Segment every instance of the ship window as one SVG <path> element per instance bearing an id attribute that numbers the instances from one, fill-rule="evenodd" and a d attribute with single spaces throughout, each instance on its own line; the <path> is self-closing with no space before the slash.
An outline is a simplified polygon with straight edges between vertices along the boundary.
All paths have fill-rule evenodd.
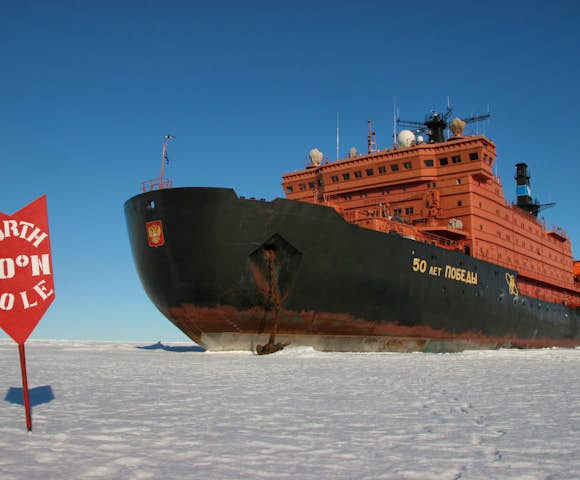
<path id="1" fill-rule="evenodd" d="M 349 173 L 345 173 L 344 175 L 343 173 L 343 180 L 348 180 L 350 179 L 350 175 Z"/>
<path id="2" fill-rule="evenodd" d="M 384 166 L 380 166 L 378 170 L 379 174 L 385 174 L 386 172 L 386 167 Z"/>
<path id="3" fill-rule="evenodd" d="M 302 191 L 306 190 L 306 185 L 304 184 L 300 184 L 299 187 L 300 190 Z"/>
<path id="4" fill-rule="evenodd" d="M 424 160 L 424 165 L 427 167 L 432 167 L 434 164 L 434 160 L 432 159 L 426 159 L 428 160 Z"/>
<path id="5" fill-rule="evenodd" d="M 366 171 L 366 175 L 369 176 L 373 176 L 374 174 L 374 170 L 372 169 L 367 169 Z"/>
<path id="6" fill-rule="evenodd" d="M 392 164 L 391 166 L 391 170 L 394 172 L 399 170 L 399 168 L 398 164 Z"/>
<path id="7" fill-rule="evenodd" d="M 470 161 L 471 160 L 478 160 L 479 158 L 478 154 L 477 152 L 473 152 L 469 154 Z"/>
<path id="8" fill-rule="evenodd" d="M 448 158 L 444 157 L 439 159 L 439 164 L 442 166 L 448 165 Z"/>
<path id="9" fill-rule="evenodd" d="M 454 164 L 459 163 L 461 162 L 461 158 L 458 154 L 457 156 L 452 156 L 452 163 Z"/>
<path id="10" fill-rule="evenodd" d="M 354 174 L 355 178 L 361 178 L 362 176 L 362 172 L 360 171 L 355 171 Z"/>
<path id="11" fill-rule="evenodd" d="M 400 216 L 402 211 L 401 208 L 395 208 L 394 211 L 394 215 L 396 216 Z"/>
<path id="12" fill-rule="evenodd" d="M 293 191 L 293 187 L 292 186 L 288 186 L 287 188 L 287 192 L 290 193 L 294 192 Z"/>
<path id="13" fill-rule="evenodd" d="M 314 189 L 315 185 L 315 183 L 313 182 L 309 182 L 309 184 L 308 184 L 310 189 Z"/>
<path id="14" fill-rule="evenodd" d="M 461 207 L 462 205 L 462 201 L 458 201 L 457 204 L 458 207 Z"/>
<path id="15" fill-rule="evenodd" d="M 324 184 L 322 180 L 318 180 L 317 182 L 319 186 L 323 186 Z"/>
<path id="16" fill-rule="evenodd" d="M 403 164 L 405 169 L 411 169 L 412 167 L 412 163 L 410 162 L 404 162 L 404 164 Z"/>
<path id="17" fill-rule="evenodd" d="M 456 181 L 457 186 L 458 185 L 461 184 L 461 178 L 458 178 Z"/>
<path id="18" fill-rule="evenodd" d="M 409 207 L 405 208 L 405 211 L 406 215 L 411 215 L 415 212 L 414 211 L 413 207 Z"/>
<path id="19" fill-rule="evenodd" d="M 336 175 L 335 175 L 331 177 L 332 182 L 335 183 L 339 181 L 339 177 Z"/>

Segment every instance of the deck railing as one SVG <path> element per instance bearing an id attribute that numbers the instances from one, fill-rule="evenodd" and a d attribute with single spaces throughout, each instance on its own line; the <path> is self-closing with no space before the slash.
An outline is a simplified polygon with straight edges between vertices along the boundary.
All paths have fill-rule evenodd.
<path id="1" fill-rule="evenodd" d="M 160 177 L 142 182 L 142 192 L 164 189 L 168 188 L 172 188 L 172 180 L 164 177 Z"/>

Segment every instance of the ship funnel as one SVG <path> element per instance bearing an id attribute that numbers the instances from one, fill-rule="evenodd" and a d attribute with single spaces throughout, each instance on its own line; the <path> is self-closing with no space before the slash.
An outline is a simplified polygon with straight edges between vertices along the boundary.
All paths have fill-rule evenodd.
<path id="1" fill-rule="evenodd" d="M 528 167 L 526 163 L 518 163 L 516 166 L 516 183 L 517 205 L 520 208 L 535 216 L 538 214 L 540 205 L 532 200 L 530 185 L 530 177 L 528 171 Z"/>

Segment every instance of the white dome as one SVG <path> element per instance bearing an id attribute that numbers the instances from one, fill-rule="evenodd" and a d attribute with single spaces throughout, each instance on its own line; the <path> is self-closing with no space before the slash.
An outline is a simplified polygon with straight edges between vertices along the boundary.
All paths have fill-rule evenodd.
<path id="1" fill-rule="evenodd" d="M 311 150 L 309 154 L 310 160 L 312 164 L 317 166 L 321 164 L 322 163 L 323 153 L 316 148 L 315 148 Z"/>
<path id="2" fill-rule="evenodd" d="M 402 130 L 397 136 L 397 141 L 400 147 L 408 147 L 412 145 L 415 141 L 415 135 L 409 130 Z"/>

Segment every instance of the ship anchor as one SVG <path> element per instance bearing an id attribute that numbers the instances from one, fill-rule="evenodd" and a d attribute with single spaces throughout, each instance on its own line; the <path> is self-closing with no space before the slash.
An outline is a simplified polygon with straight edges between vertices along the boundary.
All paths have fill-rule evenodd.
<path id="1" fill-rule="evenodd" d="M 276 256 L 276 249 L 272 246 L 264 249 L 263 252 L 268 264 L 269 278 L 268 298 L 266 312 L 270 310 L 273 306 L 274 310 L 274 319 L 271 333 L 267 344 L 263 345 L 257 345 L 256 350 L 257 354 L 261 355 L 274 353 L 284 348 L 288 344 L 275 343 L 275 339 L 277 331 L 279 315 L 281 308 L 281 298 L 279 290 L 275 280 L 276 278 L 275 266 Z"/>

